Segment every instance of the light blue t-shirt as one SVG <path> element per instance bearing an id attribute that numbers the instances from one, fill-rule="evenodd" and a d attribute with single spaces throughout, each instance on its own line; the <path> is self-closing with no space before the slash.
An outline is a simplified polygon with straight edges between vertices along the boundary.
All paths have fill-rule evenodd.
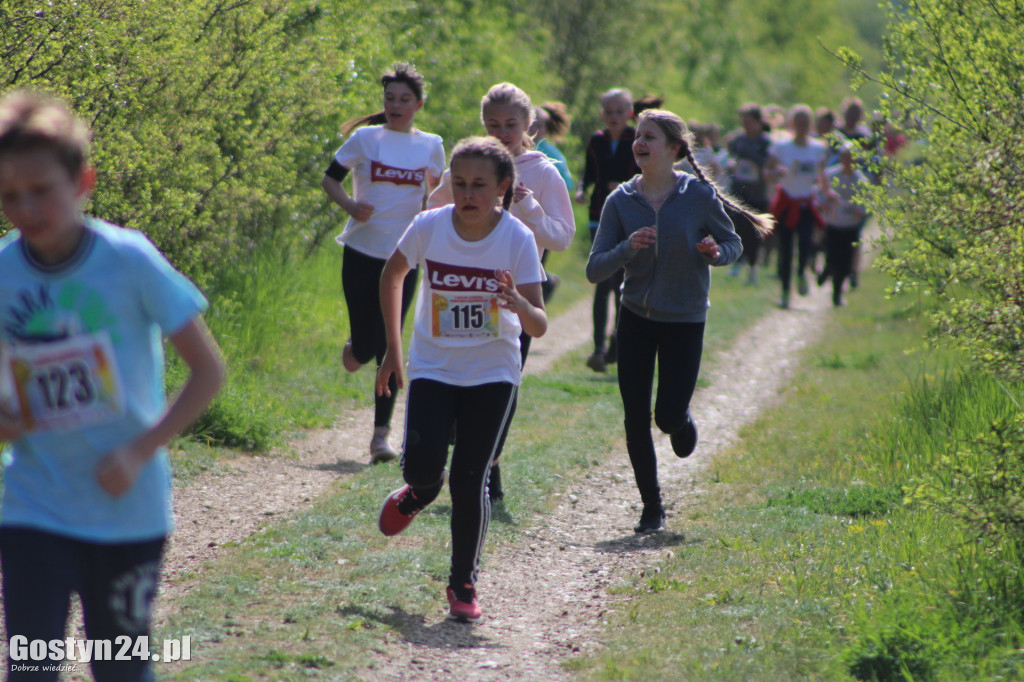
<path id="1" fill-rule="evenodd" d="M 206 308 L 206 300 L 190 281 L 174 269 L 144 234 L 89 218 L 82 243 L 72 259 L 50 268 L 33 259 L 16 229 L 0 240 L 0 337 L 7 358 L 26 356 L 20 381 L 17 367 L 7 363 L 7 382 L 15 395 L 34 395 L 40 416 L 37 428 L 12 444 L 4 455 L 4 486 L 0 525 L 30 528 L 93 542 L 134 542 L 156 539 L 168 534 L 173 526 L 170 467 L 166 451 L 161 449 L 143 470 L 132 488 L 116 500 L 101 488 L 95 475 L 100 458 L 141 434 L 161 417 L 165 409 L 163 382 L 163 337 L 178 331 Z M 93 415 L 108 409 L 111 414 Z M 55 420 L 42 425 L 48 416 Z"/>

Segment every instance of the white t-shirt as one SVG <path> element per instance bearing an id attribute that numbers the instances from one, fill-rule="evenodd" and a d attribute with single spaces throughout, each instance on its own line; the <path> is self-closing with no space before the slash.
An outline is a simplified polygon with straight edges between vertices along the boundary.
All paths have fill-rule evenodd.
<path id="1" fill-rule="evenodd" d="M 335 161 L 353 172 L 353 198 L 373 205 L 375 209 L 370 219 L 365 224 L 350 217 L 343 232 L 336 241 L 372 257 L 386 259 L 390 256 L 403 232 L 422 207 L 428 176 L 440 177 L 445 167 L 445 154 L 442 140 L 439 136 L 416 130 L 406 133 L 389 130 L 381 126 L 367 126 L 356 130 L 335 154 Z"/>
<path id="2" fill-rule="evenodd" d="M 824 163 L 828 154 L 828 147 L 822 142 L 811 137 L 804 146 L 798 145 L 792 140 L 772 143 L 768 153 L 777 159 L 780 165 L 787 171 L 779 183 L 788 195 L 795 199 L 804 199 L 812 196 L 817 188 L 819 166 Z"/>
<path id="3" fill-rule="evenodd" d="M 506 211 L 492 233 L 480 241 L 468 242 L 458 235 L 452 222 L 454 207 L 450 205 L 418 214 L 397 245 L 411 266 L 419 264 L 422 273 L 417 300 L 413 335 L 409 352 L 407 372 L 410 379 L 426 378 L 460 386 L 471 386 L 495 382 L 521 383 L 521 362 L 519 344 L 521 325 L 517 314 L 498 306 L 496 270 L 509 270 L 516 285 L 542 282 L 543 276 L 533 235 L 525 225 Z"/>

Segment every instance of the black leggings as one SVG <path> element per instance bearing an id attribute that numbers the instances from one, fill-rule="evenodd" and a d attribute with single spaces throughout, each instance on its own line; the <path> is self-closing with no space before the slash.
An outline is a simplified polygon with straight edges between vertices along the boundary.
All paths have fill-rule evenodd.
<path id="1" fill-rule="evenodd" d="M 645 505 L 660 505 L 661 498 L 657 475 L 657 461 L 651 429 L 651 400 L 656 358 L 658 369 L 658 384 L 654 414 L 654 422 L 662 432 L 673 434 L 685 426 L 687 411 L 697 382 L 703 345 L 704 323 L 682 323 L 658 322 L 647 319 L 623 306 L 619 320 L 618 331 L 619 357 L 618 382 L 623 404 L 627 449 L 641 497 Z"/>
<path id="2" fill-rule="evenodd" d="M 350 320 L 350 330 L 353 354 L 358 361 L 364 364 L 375 358 L 378 368 L 387 349 L 386 337 L 379 293 L 381 275 L 386 261 L 372 257 L 346 246 L 343 252 L 342 286 Z M 397 380 L 393 375 L 389 381 L 391 396 L 375 396 L 374 427 L 390 426 L 397 393 Z M 408 273 L 403 283 L 401 317 L 403 327 L 407 311 L 415 295 L 417 268 Z"/>
<path id="3" fill-rule="evenodd" d="M 851 272 L 856 244 L 860 241 L 861 226 L 846 228 L 840 228 L 829 225 L 826 229 L 826 255 L 829 273 L 833 282 L 833 300 L 837 302 L 840 300 L 844 282 Z"/>
<path id="4" fill-rule="evenodd" d="M 451 431 L 454 425 L 456 435 L 449 473 L 449 485 L 452 501 L 451 519 L 452 555 L 449 585 L 458 587 L 476 581 L 491 510 L 486 484 L 500 436 L 504 429 L 517 388 L 513 383 L 500 382 L 469 386 L 456 386 L 429 379 L 415 379 L 410 382 L 407 400 L 406 427 L 401 464 L 404 479 L 412 488 L 420 502 L 425 505 L 436 499 L 443 486 Z"/>
<path id="5" fill-rule="evenodd" d="M 621 301 L 621 286 L 623 282 L 624 270 L 620 269 L 608 278 L 596 284 L 592 307 L 593 327 L 593 337 L 595 353 L 605 352 L 606 331 L 608 323 L 608 303 L 609 295 L 614 295 L 615 317 L 615 325 L 617 326 L 620 313 Z M 591 226 L 590 231 L 591 243 L 593 243 L 597 230 L 596 226 Z"/>
<path id="6" fill-rule="evenodd" d="M 752 268 L 757 266 L 763 239 L 762 235 L 758 233 L 753 224 L 748 218 L 738 211 L 726 205 L 726 212 L 732 222 L 737 234 L 741 239 L 741 243 L 743 248 L 742 257 Z M 751 201 L 751 193 L 739 191 L 736 195 L 752 209 L 757 212 L 762 213 L 767 210 L 767 202 L 762 198 L 755 201 Z"/>
<path id="7" fill-rule="evenodd" d="M 816 220 L 813 210 L 809 207 L 804 207 L 801 211 L 796 227 L 792 229 L 780 224 L 775 231 L 778 237 L 778 275 L 780 280 L 782 292 L 788 295 L 791 289 L 791 284 L 794 235 L 797 240 L 798 259 L 797 270 L 797 277 L 803 277 L 813 256 L 813 243 Z"/>
<path id="8" fill-rule="evenodd" d="M 6 527 L 0 530 L 0 559 L 3 576 L 3 592 L 7 637 L 22 636 L 30 640 L 63 640 L 72 592 L 79 594 L 84 615 L 86 635 L 90 640 L 111 640 L 113 655 L 119 651 L 118 638 L 148 636 L 164 543 L 164 538 L 141 542 L 105 544 L 78 540 L 35 529 Z M 129 660 L 94 660 L 89 664 L 97 681 L 147 681 L 155 678 L 147 660 L 131 656 Z M 58 671 L 29 671 L 13 667 L 51 664 L 55 661 L 11 660 L 8 654 L 8 680 L 57 680 Z"/>

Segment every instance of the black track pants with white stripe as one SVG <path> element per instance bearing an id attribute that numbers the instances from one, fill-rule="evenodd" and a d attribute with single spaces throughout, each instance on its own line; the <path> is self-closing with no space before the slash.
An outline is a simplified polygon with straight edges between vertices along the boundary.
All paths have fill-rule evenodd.
<path id="1" fill-rule="evenodd" d="M 410 382 L 407 403 L 405 436 L 401 464 L 404 478 L 423 505 L 431 503 L 442 490 L 444 469 L 447 462 L 451 430 L 454 423 L 456 435 L 449 473 L 449 485 L 452 501 L 451 525 L 452 537 L 452 557 L 450 585 L 457 586 L 476 582 L 482 550 L 490 517 L 490 504 L 486 487 L 489 471 L 517 389 L 515 384 L 502 382 L 468 386 L 456 386 L 429 379 L 415 379 Z"/>

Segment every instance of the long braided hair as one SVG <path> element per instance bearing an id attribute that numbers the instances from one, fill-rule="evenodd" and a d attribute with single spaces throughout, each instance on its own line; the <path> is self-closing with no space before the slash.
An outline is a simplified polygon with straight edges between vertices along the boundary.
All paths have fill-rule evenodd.
<path id="1" fill-rule="evenodd" d="M 680 116 L 663 109 L 648 109 L 640 113 L 638 122 L 649 121 L 657 125 L 665 135 L 668 142 L 681 144 L 677 156 L 677 160 L 687 159 L 698 179 L 712 187 L 724 205 L 750 222 L 757 233 L 762 237 L 772 232 L 774 228 L 774 217 L 768 213 L 759 213 L 747 206 L 743 202 L 724 191 L 708 176 L 694 157 L 692 150 L 697 141 Z"/>

